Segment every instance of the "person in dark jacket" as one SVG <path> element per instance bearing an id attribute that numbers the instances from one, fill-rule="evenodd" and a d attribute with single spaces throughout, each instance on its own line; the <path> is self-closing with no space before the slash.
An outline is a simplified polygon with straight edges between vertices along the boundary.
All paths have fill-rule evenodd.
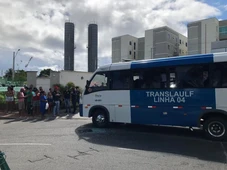
<path id="1" fill-rule="evenodd" d="M 73 88 L 71 94 L 72 97 L 70 98 L 72 98 L 73 112 L 72 114 L 75 114 L 78 106 L 79 105 L 80 95 L 79 87 L 75 87 L 77 88 Z"/>

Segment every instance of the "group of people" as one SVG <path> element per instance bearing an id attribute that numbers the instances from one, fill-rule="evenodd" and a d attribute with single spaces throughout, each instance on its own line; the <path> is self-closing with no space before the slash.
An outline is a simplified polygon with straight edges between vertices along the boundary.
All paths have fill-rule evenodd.
<path id="1" fill-rule="evenodd" d="M 75 114 L 77 110 L 78 107 L 79 109 L 80 92 L 79 87 L 71 88 L 73 89 L 66 88 L 66 89 L 63 94 L 61 94 L 59 87 L 55 86 L 53 90 L 50 87 L 49 92 L 45 92 L 42 87 L 37 88 L 32 85 L 29 87 L 25 86 L 25 87 L 20 89 L 20 90 L 17 94 L 19 113 L 21 117 L 25 110 L 26 111 L 28 115 L 34 116 L 32 115 L 41 113 L 43 119 L 45 117 L 44 116 L 47 112 L 51 113 L 52 112 L 54 117 L 55 116 L 59 115 L 60 108 L 60 104 L 63 100 L 64 101 L 66 110 L 66 113 L 70 113 Z M 12 104 L 14 101 L 14 97 L 15 93 L 13 89 L 13 87 L 8 87 L 8 91 L 6 93 L 7 113 L 8 112 L 12 109 Z M 71 113 L 71 102 L 73 107 L 73 111 Z"/>

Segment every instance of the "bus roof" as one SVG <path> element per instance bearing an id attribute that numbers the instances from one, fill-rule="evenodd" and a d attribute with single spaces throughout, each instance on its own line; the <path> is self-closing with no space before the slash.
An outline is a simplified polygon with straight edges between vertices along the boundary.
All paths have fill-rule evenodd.
<path id="1" fill-rule="evenodd" d="M 154 59 L 140 60 L 127 62 L 113 63 L 108 65 L 102 66 L 97 69 L 97 71 L 119 70 L 133 69 L 138 68 L 149 68 L 153 67 L 172 66 L 182 65 L 191 64 L 209 63 L 220 62 L 227 62 L 227 52 L 224 52 L 220 53 L 200 54 L 196 55 L 180 56 L 175 57 L 163 58 Z"/>

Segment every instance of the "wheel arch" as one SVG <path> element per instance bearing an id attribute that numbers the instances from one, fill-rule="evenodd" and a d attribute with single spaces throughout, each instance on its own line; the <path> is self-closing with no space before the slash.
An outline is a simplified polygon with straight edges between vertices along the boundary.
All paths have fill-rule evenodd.
<path id="1" fill-rule="evenodd" d="M 208 110 L 204 112 L 201 113 L 198 120 L 198 126 L 202 125 L 201 124 L 201 119 L 205 119 L 204 120 L 210 117 L 222 117 L 222 118 L 227 120 L 227 112 L 223 110 L 218 109 L 214 109 L 212 110 Z"/>
<path id="2" fill-rule="evenodd" d="M 107 115 L 107 117 L 108 121 L 110 117 L 108 109 L 104 106 L 100 105 L 98 105 L 91 107 L 91 109 L 89 111 L 88 117 L 92 117 L 94 112 L 97 110 L 102 109 L 100 110 L 104 110 Z"/>

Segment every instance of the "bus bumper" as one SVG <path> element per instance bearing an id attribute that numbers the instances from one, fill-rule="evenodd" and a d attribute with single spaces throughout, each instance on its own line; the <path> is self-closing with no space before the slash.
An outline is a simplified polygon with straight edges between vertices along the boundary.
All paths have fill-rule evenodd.
<path id="1" fill-rule="evenodd" d="M 80 104 L 79 107 L 79 113 L 82 118 L 83 116 L 83 104 Z"/>

